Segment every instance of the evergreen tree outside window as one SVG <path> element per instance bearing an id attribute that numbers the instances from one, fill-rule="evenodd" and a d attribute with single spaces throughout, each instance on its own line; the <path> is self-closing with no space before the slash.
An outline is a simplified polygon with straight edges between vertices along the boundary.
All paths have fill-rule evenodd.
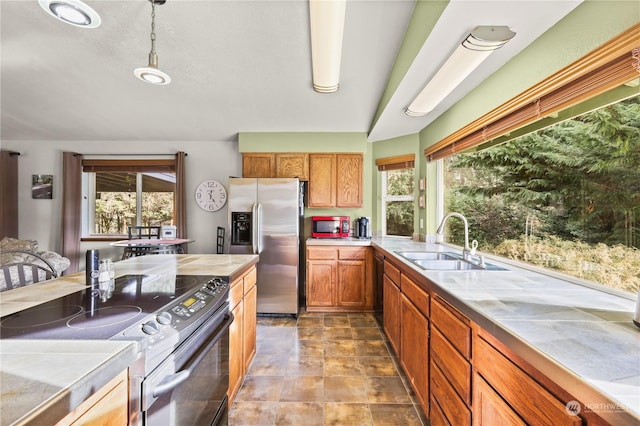
<path id="1" fill-rule="evenodd" d="M 401 169 L 384 171 L 381 172 L 382 186 L 382 229 L 384 235 L 411 237 L 413 233 L 414 221 L 414 167 Z"/>

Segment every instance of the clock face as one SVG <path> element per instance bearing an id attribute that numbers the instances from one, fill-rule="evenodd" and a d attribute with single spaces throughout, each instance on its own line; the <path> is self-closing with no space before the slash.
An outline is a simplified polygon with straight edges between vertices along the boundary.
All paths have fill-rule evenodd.
<path id="1" fill-rule="evenodd" d="M 227 192 L 223 185 L 214 180 L 207 180 L 198 185 L 195 194 L 197 204 L 205 211 L 218 211 L 225 205 L 227 198 Z"/>

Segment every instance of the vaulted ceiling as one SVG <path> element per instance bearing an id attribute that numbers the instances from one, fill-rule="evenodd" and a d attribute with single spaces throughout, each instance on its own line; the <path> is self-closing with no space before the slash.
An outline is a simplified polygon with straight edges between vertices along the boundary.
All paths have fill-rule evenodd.
<path id="1" fill-rule="evenodd" d="M 94 29 L 80 29 L 53 19 L 41 9 L 36 0 L 0 1 L 1 140 L 144 141 L 236 141 L 238 132 L 365 132 L 373 142 L 419 131 L 579 4 L 581 0 L 565 1 L 490 1 L 480 0 L 439 2 L 431 1 L 424 5 L 440 15 L 411 21 L 417 3 L 406 0 L 349 0 L 347 4 L 339 91 L 321 95 L 312 90 L 308 1 L 304 0 L 170 0 L 156 8 L 156 46 L 160 67 L 174 79 L 169 86 L 152 86 L 135 79 L 133 69 L 147 64 L 150 47 L 151 6 L 148 0 L 86 0 L 101 16 L 103 25 Z M 432 113 L 424 117 L 407 117 L 403 111 L 466 35 L 477 25 L 507 25 L 518 35 L 488 59 Z M 413 33 L 428 35 L 407 65 L 396 62 L 399 51 L 416 40 L 404 39 L 407 29 L 426 25 Z M 400 79 L 390 80 L 391 72 L 401 72 Z"/>

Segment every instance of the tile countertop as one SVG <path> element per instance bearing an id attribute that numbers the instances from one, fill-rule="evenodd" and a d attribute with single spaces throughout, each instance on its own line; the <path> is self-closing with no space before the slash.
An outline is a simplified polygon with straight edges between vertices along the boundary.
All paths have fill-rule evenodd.
<path id="1" fill-rule="evenodd" d="M 635 297 L 625 297 L 569 282 L 487 257 L 487 261 L 505 267 L 508 271 L 426 271 L 397 255 L 395 251 L 412 250 L 461 252 L 446 245 L 431 244 L 396 238 L 374 238 L 370 243 L 428 278 L 438 293 L 468 317 L 495 336 L 526 361 L 560 385 L 585 405 L 582 409 L 592 410 L 612 424 L 640 424 L 640 330 L 632 322 L 635 305 Z"/>
<path id="2" fill-rule="evenodd" d="M 0 425 L 19 424 L 54 424 L 119 373 L 129 366 L 139 358 L 139 351 L 136 343 L 123 341 L 69 340 L 22 340 L 0 339 Z M 258 255 L 194 255 L 157 255 L 136 257 L 114 263 L 117 277 L 128 274 L 175 274 L 235 276 L 258 262 Z M 0 293 L 0 316 L 5 316 L 85 288 L 85 271 Z"/>

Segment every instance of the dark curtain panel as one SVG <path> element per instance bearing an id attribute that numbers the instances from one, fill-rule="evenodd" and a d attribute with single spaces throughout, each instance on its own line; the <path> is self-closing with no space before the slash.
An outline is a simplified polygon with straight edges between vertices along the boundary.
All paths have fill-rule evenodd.
<path id="1" fill-rule="evenodd" d="M 18 196 L 18 160 L 19 152 L 1 151 L 0 154 L 0 239 L 5 237 L 18 238 L 19 225 Z"/>
<path id="2" fill-rule="evenodd" d="M 82 155 L 71 152 L 63 152 L 63 179 L 62 202 L 62 255 L 70 259 L 71 263 L 70 267 L 65 271 L 65 275 L 79 271 L 81 233 L 81 210 L 82 188 L 81 182 L 82 162 Z"/>
<path id="3" fill-rule="evenodd" d="M 177 230 L 177 238 L 188 238 L 187 230 L 186 201 L 185 161 L 187 154 L 184 152 L 176 152 L 176 167 L 175 171 L 176 175 L 175 200 L 175 223 Z M 188 245 L 184 245 L 184 252 L 187 253 Z"/>

